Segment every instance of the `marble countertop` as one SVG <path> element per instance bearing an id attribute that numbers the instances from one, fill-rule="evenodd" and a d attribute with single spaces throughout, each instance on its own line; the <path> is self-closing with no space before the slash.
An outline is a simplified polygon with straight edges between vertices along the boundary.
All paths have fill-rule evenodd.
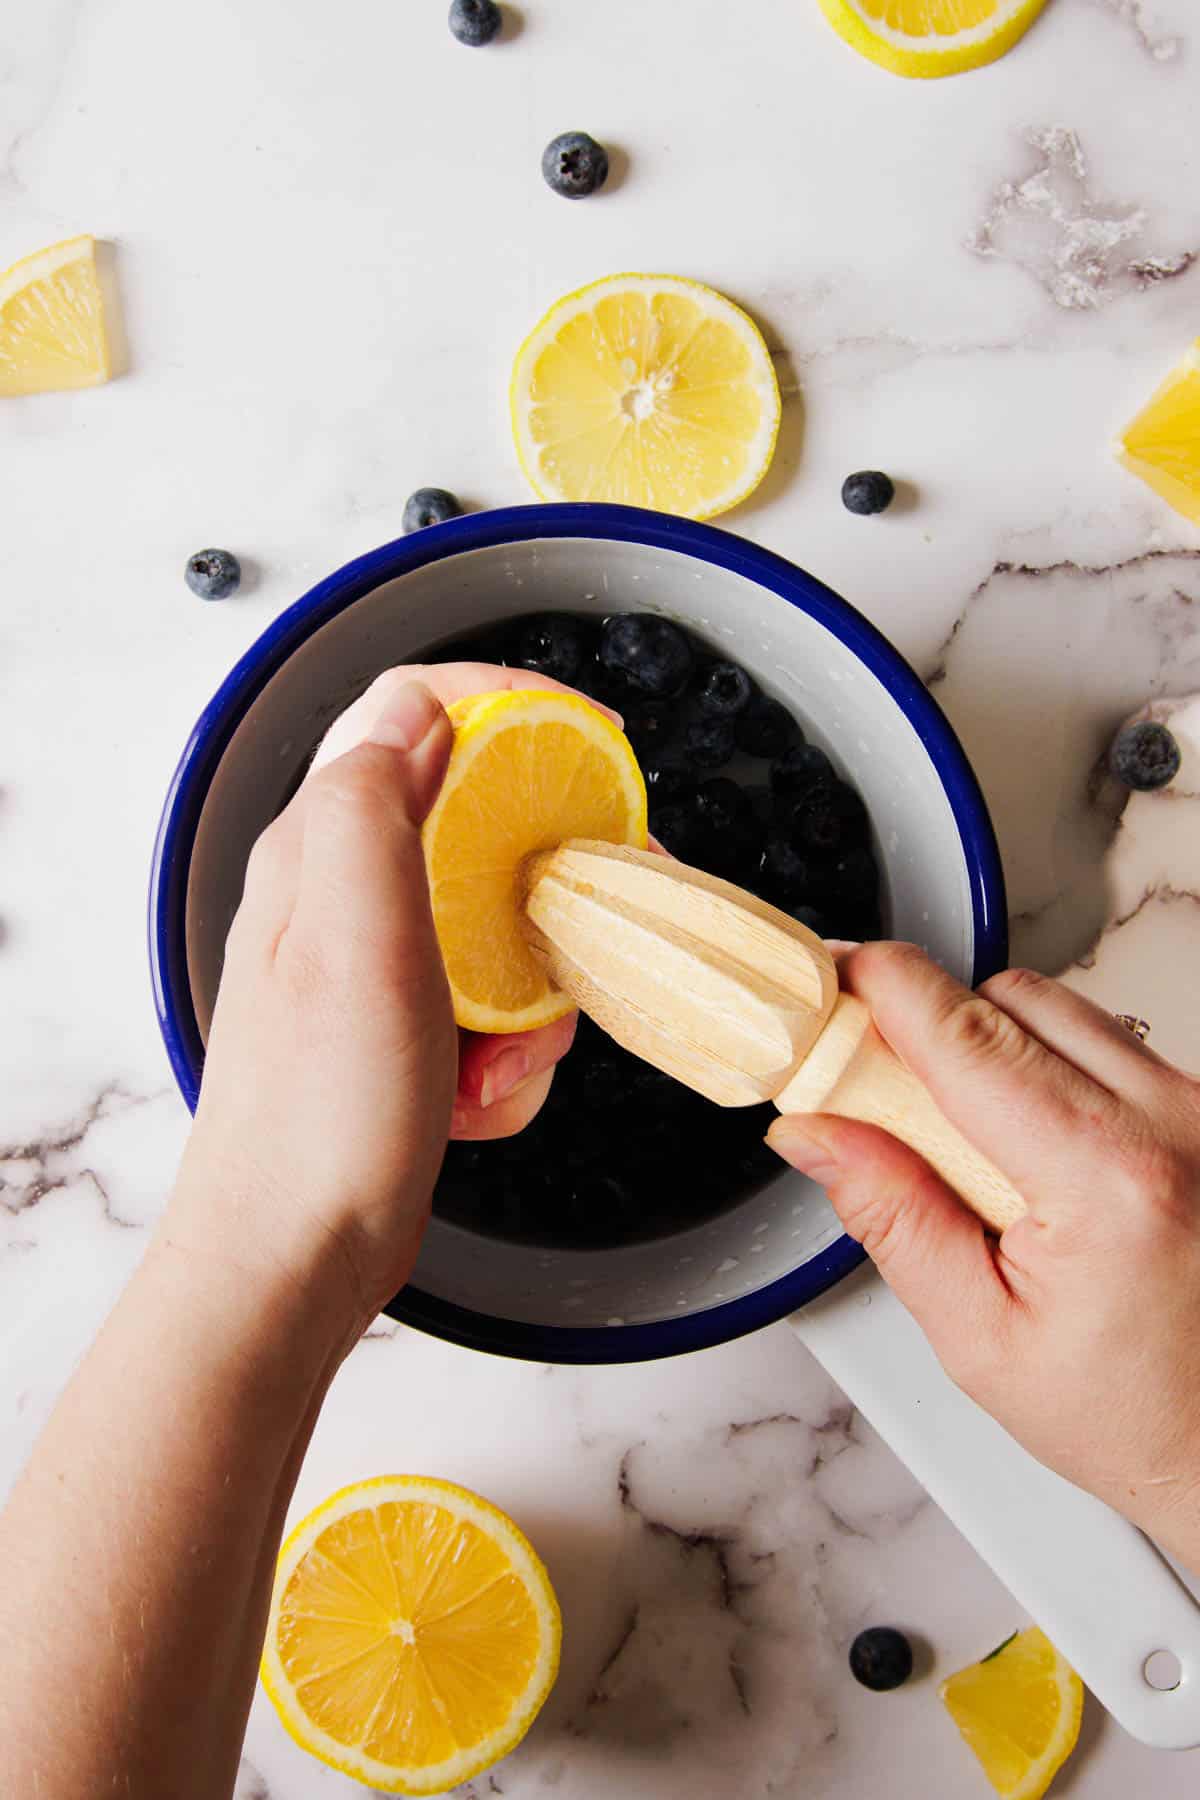
<path id="1" fill-rule="evenodd" d="M 154 1026 L 144 951 L 144 890 L 157 811 L 190 722 L 230 664 L 281 608 L 341 561 L 397 534 L 406 493 L 430 481 L 482 507 L 524 498 L 504 415 L 507 365 L 525 329 L 557 294 L 617 268 L 666 269 L 712 281 L 761 318 L 788 397 L 775 468 L 729 525 L 803 563 L 866 610 L 928 678 L 965 739 L 992 802 L 1011 884 L 1015 958 L 1060 971 L 1113 1007 L 1146 1014 L 1163 1051 L 1200 1066 L 1191 968 L 1200 963 L 1200 856 L 1195 789 L 1143 803 L 1118 833 L 1089 778 L 1112 725 L 1146 701 L 1200 689 L 1200 535 L 1112 462 L 1108 443 L 1196 333 L 1200 307 L 1195 15 L 1189 0 L 1054 0 L 1023 46 L 993 69 L 939 84 L 905 84 L 854 58 L 808 0 L 522 4 L 503 44 L 467 52 L 447 36 L 444 0 L 261 0 L 167 9 L 145 0 L 47 0 L 7 30 L 0 62 L 0 264 L 81 229 L 105 238 L 127 336 L 126 373 L 104 390 L 3 403 L 0 558 L 0 1485 L 9 1482 L 64 1379 L 141 1254 L 187 1129 Z M 642 1368 L 571 1370 L 491 1362 L 380 1322 L 340 1373 L 301 1475 L 298 1507 L 359 1476 L 410 1467 L 465 1481 L 515 1514 L 550 1561 L 569 1630 L 559 1689 L 523 1750 L 462 1798 L 778 1800 L 983 1800 L 988 1788 L 935 1700 L 938 1676 L 988 1650 L 1022 1620 L 1012 1600 L 783 1326 L 699 1357 Z M 1139 1747 L 1091 1704 L 1080 1750 L 1055 1792 L 1080 1800 L 1192 1794 L 1200 1760 Z M 329 1800 L 358 1790 L 296 1751 L 259 1698 L 247 1741 L 240 1800 Z M 571 207 L 543 187 L 537 161 L 548 137 L 581 126 L 617 149 L 609 192 Z M 850 1635 L 886 1619 L 920 1641 L 920 1678 L 892 1697 L 863 1693 L 844 1669 Z M 229 545 L 249 571 L 236 600 L 205 607 L 183 585 L 184 558 L 203 544 Z M 882 520 L 852 519 L 837 503 L 842 476 L 879 465 L 903 482 L 901 504 Z"/>

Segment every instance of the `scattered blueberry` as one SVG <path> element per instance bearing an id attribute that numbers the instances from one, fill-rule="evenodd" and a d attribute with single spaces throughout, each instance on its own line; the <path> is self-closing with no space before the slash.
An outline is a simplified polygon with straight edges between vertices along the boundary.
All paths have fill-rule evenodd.
<path id="1" fill-rule="evenodd" d="M 800 737 L 799 729 L 789 712 L 780 702 L 764 694 L 755 693 L 736 718 L 735 731 L 737 746 L 748 755 L 769 759 L 779 758 Z"/>
<path id="2" fill-rule="evenodd" d="M 558 135 L 547 145 L 542 155 L 541 166 L 543 177 L 554 192 L 563 197 L 574 199 L 588 196 L 603 185 L 609 173 L 609 160 L 606 150 L 587 133 L 574 131 Z"/>
<path id="3" fill-rule="evenodd" d="M 627 705 L 623 713 L 625 733 L 640 760 L 663 752 L 675 736 L 678 724 L 678 716 L 675 707 L 668 701 L 646 700 Z"/>
<path id="4" fill-rule="evenodd" d="M 402 519 L 403 531 L 408 534 L 432 525 L 444 522 L 461 514 L 463 509 L 456 497 L 445 489 L 434 487 L 422 487 L 415 491 L 406 502 Z"/>
<path id="5" fill-rule="evenodd" d="M 1177 741 L 1165 725 L 1151 721 L 1140 721 L 1123 728 L 1114 738 L 1109 754 L 1109 766 L 1114 778 L 1134 791 L 1152 791 L 1165 786 L 1173 780 L 1181 765 L 1181 752 Z"/>
<path id="6" fill-rule="evenodd" d="M 849 1654 L 850 1671 L 862 1685 L 874 1691 L 889 1691 L 903 1685 L 913 1673 L 913 1653 L 909 1641 L 902 1633 L 892 1627 L 873 1627 L 860 1632 L 853 1641 Z"/>
<path id="7" fill-rule="evenodd" d="M 691 644 L 680 628 L 657 615 L 645 613 L 617 614 L 605 621 L 598 654 L 603 668 L 627 682 L 632 689 L 651 698 L 668 698 L 680 691 L 689 677 L 694 660 Z"/>
<path id="8" fill-rule="evenodd" d="M 719 662 L 711 665 L 705 673 L 697 695 L 697 706 L 702 713 L 712 717 L 733 718 L 743 711 L 753 696 L 754 686 L 748 674 L 737 665 L 729 662 Z"/>
<path id="9" fill-rule="evenodd" d="M 894 499 L 895 489 L 891 479 L 884 471 L 866 470 L 851 474 L 844 481 L 841 492 L 843 504 L 849 512 L 859 515 L 872 515 L 880 513 L 887 509 Z"/>
<path id="10" fill-rule="evenodd" d="M 214 601 L 224 599 L 234 592 L 240 583 L 241 571 L 240 563 L 233 553 L 220 549 L 210 548 L 195 553 L 188 560 L 185 570 L 185 579 L 190 590 L 203 600 Z"/>
<path id="11" fill-rule="evenodd" d="M 770 772 L 771 787 L 776 795 L 798 800 L 821 781 L 833 776 L 832 764 L 826 753 L 817 746 L 801 743 L 785 751 L 772 765 Z"/>
<path id="12" fill-rule="evenodd" d="M 550 613 L 530 619 L 521 631 L 516 643 L 516 661 L 522 668 L 539 673 L 567 685 L 574 685 L 585 658 L 585 638 L 579 623 L 573 616 Z"/>
<path id="13" fill-rule="evenodd" d="M 814 786 L 798 803 L 792 821 L 792 840 L 799 849 L 830 855 L 850 846 L 863 834 L 866 824 L 865 808 L 857 792 L 838 780 Z"/>
<path id="14" fill-rule="evenodd" d="M 502 23 L 501 10 L 494 0 L 452 0 L 449 12 L 449 29 L 459 42 L 472 47 L 484 46 L 494 38 Z"/>
<path id="15" fill-rule="evenodd" d="M 683 745 L 686 760 L 698 769 L 718 769 L 731 759 L 735 750 L 734 728 L 731 720 L 700 717 L 690 722 L 685 729 Z"/>

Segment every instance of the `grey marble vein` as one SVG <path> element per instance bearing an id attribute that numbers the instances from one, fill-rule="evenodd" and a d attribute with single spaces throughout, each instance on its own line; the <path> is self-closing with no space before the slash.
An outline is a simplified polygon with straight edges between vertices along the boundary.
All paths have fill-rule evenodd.
<path id="1" fill-rule="evenodd" d="M 1000 183 L 981 222 L 968 239 L 968 247 L 980 256 L 1011 262 L 1036 279 L 1056 305 L 1067 310 L 1098 309 L 1131 287 L 1144 287 L 1187 274 L 1197 257 L 1193 248 L 1156 249 L 1143 245 L 1149 219 L 1144 206 L 1102 198 L 1094 193 L 1082 142 L 1076 131 L 1065 124 L 1031 127 L 1024 135 L 1033 154 L 1032 167 Z"/>

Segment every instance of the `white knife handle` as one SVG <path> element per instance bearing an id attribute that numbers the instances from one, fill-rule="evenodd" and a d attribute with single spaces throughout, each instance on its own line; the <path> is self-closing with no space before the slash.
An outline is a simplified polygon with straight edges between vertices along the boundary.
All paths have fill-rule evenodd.
<path id="1" fill-rule="evenodd" d="M 1179 1749 L 1200 1746 L 1200 1607 L 1149 1540 L 1114 1511 L 1040 1465 L 947 1378 L 917 1325 L 871 1268 L 858 1272 L 790 1318 L 800 1338 L 1047 1635 L 1105 1707 L 1132 1736 L 1156 1748 Z M 1147 1659 L 1160 1650 L 1174 1653 L 1183 1672 L 1178 1686 L 1164 1692 L 1150 1685 L 1144 1674 Z"/>

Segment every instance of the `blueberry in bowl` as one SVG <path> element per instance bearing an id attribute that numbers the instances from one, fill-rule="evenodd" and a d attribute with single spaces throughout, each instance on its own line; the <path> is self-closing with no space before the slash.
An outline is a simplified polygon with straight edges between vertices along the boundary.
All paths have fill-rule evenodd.
<path id="1" fill-rule="evenodd" d="M 828 753 L 833 776 L 859 792 L 870 825 L 862 840 L 880 868 L 877 893 L 846 893 L 856 865 L 837 869 L 855 843 L 821 865 L 830 882 L 784 903 L 797 918 L 821 917 L 830 937 L 887 932 L 920 942 L 956 977 L 974 986 L 1005 964 L 1004 887 L 986 806 L 953 731 L 913 670 L 859 612 L 803 570 L 726 531 L 625 507 L 536 505 L 466 515 L 394 539 L 332 572 L 277 617 L 217 688 L 193 730 L 181 723 L 182 758 L 167 792 L 153 863 L 149 918 L 153 988 L 166 1050 L 185 1102 L 195 1107 L 226 943 L 254 843 L 293 789 L 311 748 L 349 703 L 383 671 L 470 644 L 501 665 L 520 660 L 513 638 L 522 622 L 552 614 L 579 620 L 583 665 L 571 684 L 624 712 L 633 700 L 678 705 L 678 735 L 645 755 L 652 810 L 689 836 L 693 862 L 709 854 L 700 787 L 725 778 L 745 788 L 761 839 L 791 831 L 796 795 L 771 791 L 771 766 L 803 738 Z M 396 1317 L 458 1344 L 542 1362 L 622 1362 L 699 1349 L 783 1318 L 857 1267 L 862 1257 L 819 1190 L 772 1159 L 760 1140 L 767 1117 L 740 1113 L 708 1104 L 615 1051 L 599 1072 L 604 1036 L 583 1023 L 576 1048 L 561 1066 L 542 1120 L 520 1142 L 453 1147 L 413 1279 L 387 1308 Z M 598 657 L 606 617 L 651 613 L 689 635 L 694 667 L 649 693 Z M 735 719 L 734 756 L 720 769 L 694 769 L 682 753 L 703 668 L 719 660 L 743 667 L 757 692 Z M 571 1149 L 580 1131 L 604 1185 L 590 1184 Z M 762 863 L 747 840 L 747 864 L 731 878 L 753 888 Z M 594 1054 L 596 1073 L 591 1100 L 582 1074 Z M 607 1246 L 602 1232 L 627 1207 Z"/>
<path id="2" fill-rule="evenodd" d="M 829 753 L 807 740 L 808 721 L 762 690 L 742 666 L 713 652 L 697 632 L 653 612 L 616 612 L 601 622 L 565 611 L 514 618 L 496 635 L 464 634 L 437 646 L 427 660 L 502 660 L 564 681 L 618 706 L 647 783 L 650 830 L 664 850 L 698 868 L 735 882 L 810 926 L 844 938 L 878 934 L 880 880 L 866 808 Z M 544 1248 L 612 1248 L 655 1239 L 738 1205 L 775 1172 L 760 1145 L 774 1108 L 720 1109 L 632 1056 L 583 1017 L 571 1052 L 558 1071 L 548 1104 L 519 1138 L 489 1144 L 449 1144 L 434 1198 L 435 1214 L 477 1234 Z M 562 1176 L 556 1202 L 548 1204 L 542 1171 L 551 1166 Z"/>

